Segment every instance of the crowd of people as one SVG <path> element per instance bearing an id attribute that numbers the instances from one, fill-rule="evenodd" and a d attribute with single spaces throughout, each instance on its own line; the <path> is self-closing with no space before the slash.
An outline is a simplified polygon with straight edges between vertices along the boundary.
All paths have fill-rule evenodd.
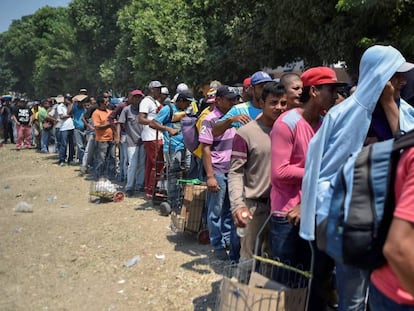
<path id="1" fill-rule="evenodd" d="M 76 96 L 64 95 L 29 104 L 24 99 L 2 100 L 1 115 L 5 143 L 15 143 L 17 149 L 35 147 L 42 153 L 57 152 L 60 166 L 79 165 L 81 174 L 96 180 L 103 177 L 125 183 L 126 197 L 141 196 L 150 201 L 158 187 L 158 177 L 168 171 L 167 188 L 168 200 L 174 210 L 181 207 L 176 173 L 183 172 L 186 178 L 196 178 L 206 183 L 208 192 L 205 209 L 211 246 L 217 259 L 242 264 L 249 261 L 257 250 L 270 257 L 313 272 L 308 309 L 320 311 L 336 305 L 336 291 L 338 299 L 338 310 L 378 310 L 414 310 L 414 255 L 409 246 L 414 236 L 414 210 L 411 198 L 414 191 L 414 148 L 404 152 L 398 167 L 395 214 L 384 249 L 387 264 L 373 271 L 364 271 L 335 261 L 316 246 L 315 235 L 316 226 L 329 210 L 329 190 L 341 166 L 349 156 L 367 144 L 392 138 L 397 131 L 414 129 L 414 110 L 399 94 L 407 83 L 406 73 L 414 69 L 395 48 L 388 46 L 374 46 L 366 50 L 361 60 L 358 85 L 338 81 L 334 70 L 328 67 L 311 67 L 301 74 L 285 73 L 278 80 L 259 70 L 243 80 L 241 89 L 215 81 L 211 82 L 205 97 L 200 100 L 195 99 L 189 87 L 185 83 L 178 84 L 174 97 L 160 81 L 151 81 L 145 93 L 139 89 L 131 90 L 122 103 L 112 107 L 107 91 L 95 98 L 82 88 Z M 190 151 L 184 140 L 181 120 L 186 116 L 197 116 L 198 147 Z M 259 248 L 255 247 L 257 235 L 270 215 L 270 222 L 266 227 Z"/>

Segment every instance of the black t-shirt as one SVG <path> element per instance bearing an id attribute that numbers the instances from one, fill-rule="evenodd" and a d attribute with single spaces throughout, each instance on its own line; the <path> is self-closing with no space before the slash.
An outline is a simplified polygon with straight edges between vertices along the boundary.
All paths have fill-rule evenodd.
<path id="1" fill-rule="evenodd" d="M 89 120 L 91 117 L 93 113 L 98 107 L 98 105 L 96 104 L 92 106 L 87 109 L 84 114 L 84 118 L 87 120 Z"/>
<path id="2" fill-rule="evenodd" d="M 31 118 L 32 113 L 31 109 L 26 107 L 20 108 L 22 107 L 16 107 L 16 109 L 14 111 L 14 115 L 21 125 L 28 125 L 30 121 L 30 116 Z"/>

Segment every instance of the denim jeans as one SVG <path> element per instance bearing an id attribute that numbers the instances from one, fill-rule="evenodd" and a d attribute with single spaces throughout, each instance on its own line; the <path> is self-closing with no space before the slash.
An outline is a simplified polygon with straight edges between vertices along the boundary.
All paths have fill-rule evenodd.
<path id="1" fill-rule="evenodd" d="M 168 200 L 171 205 L 172 209 L 178 209 L 180 204 L 179 188 L 177 184 L 178 179 L 182 177 L 182 172 L 184 172 L 187 166 L 186 163 L 186 150 L 180 150 L 176 152 L 164 152 L 164 156 L 167 173 L 168 193 Z"/>
<path id="2" fill-rule="evenodd" d="M 207 221 L 211 245 L 216 249 L 222 249 L 226 247 L 226 245 L 230 245 L 231 222 L 233 222 L 230 210 L 230 204 L 227 186 L 227 176 L 224 174 L 214 174 L 220 189 L 218 192 L 208 192 L 207 197 Z"/>
<path id="3" fill-rule="evenodd" d="M 75 128 L 74 131 L 74 142 L 76 146 L 77 150 L 77 157 L 80 163 L 81 163 L 84 155 L 85 149 L 85 130 Z"/>
<path id="4" fill-rule="evenodd" d="M 49 144 L 51 133 L 51 129 L 45 130 L 47 129 L 43 129 L 41 132 L 41 151 L 44 152 L 48 152 L 49 150 Z"/>
<path id="5" fill-rule="evenodd" d="M 375 311 L 414 311 L 414 305 L 404 305 L 398 304 L 383 294 L 371 283 L 370 285 L 369 292 L 369 300 L 368 298 L 370 310 Z"/>
<path id="6" fill-rule="evenodd" d="M 55 144 L 54 149 L 55 147 L 54 151 L 55 153 L 59 153 L 60 151 L 61 140 L 61 136 L 60 127 L 55 127 L 54 132 L 55 130 Z"/>
<path id="7" fill-rule="evenodd" d="M 103 141 L 98 141 L 95 146 L 96 148 L 96 161 L 95 174 L 97 178 L 104 177 L 111 179 L 115 178 L 115 146 L 114 142 L 110 141 L 107 142 Z"/>
<path id="8" fill-rule="evenodd" d="M 292 225 L 288 222 L 287 217 L 281 217 L 271 216 L 270 241 L 270 245 L 272 254 L 272 258 L 277 259 L 282 262 L 284 262 L 295 267 L 299 266 L 303 267 L 301 269 L 309 270 L 310 267 L 311 253 L 308 242 L 299 237 L 299 226 Z"/>
<path id="9" fill-rule="evenodd" d="M 144 188 L 144 182 L 145 164 L 146 158 L 145 149 L 143 144 L 131 147 L 127 147 L 128 159 L 129 165 L 128 163 L 127 176 L 127 182 L 125 188 L 126 191 Z"/>
<path id="10" fill-rule="evenodd" d="M 85 172 L 89 169 L 87 168 L 94 165 L 95 152 L 96 146 L 95 135 L 93 134 L 87 134 L 86 137 L 86 141 L 87 141 L 83 158 L 82 160 L 81 171 Z"/>
<path id="11" fill-rule="evenodd" d="M 73 130 L 63 130 L 65 131 L 60 131 L 60 139 L 61 137 L 59 152 L 59 163 L 62 163 L 66 161 L 67 149 L 68 147 L 69 151 L 67 162 L 69 163 L 73 161 L 74 154 L 73 141 Z"/>
<path id="12" fill-rule="evenodd" d="M 127 179 L 128 161 L 128 155 L 126 137 L 125 133 L 121 133 L 119 148 L 119 172 L 118 181 L 122 182 L 123 181 Z"/>
<path id="13" fill-rule="evenodd" d="M 233 221 L 232 220 L 231 227 L 230 238 L 229 255 L 229 259 L 234 263 L 238 263 L 240 258 L 240 251 L 241 247 L 240 238 L 237 234 L 237 228 L 235 225 Z"/>
<path id="14" fill-rule="evenodd" d="M 272 258 L 297 268 L 308 271 L 310 269 L 311 259 L 311 251 L 308 242 L 300 238 L 299 233 L 299 226 L 291 225 L 288 221 L 286 217 L 271 216 L 270 241 L 270 245 Z M 290 284 L 291 280 L 288 279 L 289 275 L 286 273 L 279 273 L 273 278 L 279 282 L 293 287 L 297 287 L 297 284 Z"/>
<path id="15" fill-rule="evenodd" d="M 366 308 L 366 304 L 367 290 L 369 282 L 369 272 L 365 270 L 358 269 L 354 267 L 337 262 L 335 262 L 336 266 L 336 273 L 337 287 L 339 298 L 339 304 L 338 311 L 364 311 Z"/>

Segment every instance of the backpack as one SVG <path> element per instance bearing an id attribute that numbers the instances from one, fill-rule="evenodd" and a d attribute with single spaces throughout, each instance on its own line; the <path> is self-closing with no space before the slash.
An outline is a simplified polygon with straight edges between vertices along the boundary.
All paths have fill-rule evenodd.
<path id="1" fill-rule="evenodd" d="M 198 119 L 197 116 L 191 115 L 185 115 L 181 120 L 181 128 L 185 146 L 191 152 L 193 152 L 199 145 L 199 139 L 198 141 L 199 135 L 196 125 Z"/>
<path id="2" fill-rule="evenodd" d="M 375 143 L 362 148 L 360 152 L 350 156 L 346 162 L 340 169 L 332 185 L 332 198 L 328 217 L 317 227 L 317 239 L 323 241 L 317 245 L 335 260 L 362 269 L 371 270 L 382 266 L 386 261 L 383 255 L 382 251 L 393 217 L 395 207 L 394 186 L 397 164 L 403 150 L 414 145 L 414 130 L 407 133 L 401 133 L 397 138 Z"/>

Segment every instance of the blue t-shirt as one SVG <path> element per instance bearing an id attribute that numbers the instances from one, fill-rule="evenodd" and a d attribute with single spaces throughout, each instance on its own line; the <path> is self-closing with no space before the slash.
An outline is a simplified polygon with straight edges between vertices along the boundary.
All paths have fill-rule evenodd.
<path id="1" fill-rule="evenodd" d="M 82 118 L 85 112 L 85 108 L 83 106 L 81 107 L 78 106 L 78 103 L 74 103 L 73 105 L 72 112 L 74 125 L 76 129 L 80 129 L 83 130 L 85 129 L 85 125 L 83 121 L 82 122 Z"/>
<path id="2" fill-rule="evenodd" d="M 248 101 L 243 103 L 235 105 L 218 121 L 224 121 L 230 118 L 231 117 L 236 116 L 241 114 L 245 114 L 249 116 L 254 121 L 257 117 L 262 111 L 262 109 L 254 107 L 251 102 L 252 101 Z M 237 129 L 241 127 L 243 125 L 239 122 L 236 122 L 232 123 L 231 127 L 237 128 Z"/>
<path id="3" fill-rule="evenodd" d="M 183 137 L 181 130 L 181 122 L 172 122 L 172 116 L 179 111 L 174 104 L 164 105 L 155 117 L 154 120 L 163 125 L 180 130 L 177 135 L 171 137 L 171 143 L 170 140 L 170 134 L 165 130 L 163 134 L 164 140 L 163 152 L 169 152 L 169 145 L 171 148 L 171 152 L 175 152 L 186 149 L 185 148 Z M 172 115 L 171 111 L 170 106 L 172 109 Z"/>

